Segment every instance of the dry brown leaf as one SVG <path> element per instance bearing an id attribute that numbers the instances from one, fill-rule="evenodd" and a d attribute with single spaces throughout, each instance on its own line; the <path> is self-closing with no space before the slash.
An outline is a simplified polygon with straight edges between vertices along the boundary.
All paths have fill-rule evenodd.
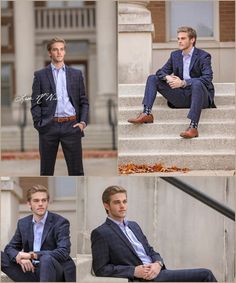
<path id="1" fill-rule="evenodd" d="M 131 163 L 127 163 L 129 164 L 123 164 L 119 165 L 119 174 L 122 175 L 142 173 L 164 172 L 181 172 L 185 173 L 189 171 L 191 170 L 187 168 L 180 168 L 176 166 L 166 167 L 159 163 L 152 165 L 141 164 L 139 165 Z"/>

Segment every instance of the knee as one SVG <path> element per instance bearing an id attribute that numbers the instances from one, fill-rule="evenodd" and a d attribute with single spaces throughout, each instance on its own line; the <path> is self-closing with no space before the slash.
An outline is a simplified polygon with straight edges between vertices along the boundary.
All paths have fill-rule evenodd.
<path id="1" fill-rule="evenodd" d="M 215 278 L 211 270 L 207 269 L 204 268 L 203 270 L 202 268 L 202 272 L 203 278 L 207 279 L 204 281 L 212 282 L 213 281 L 214 283 L 215 279 L 214 281 Z"/>
<path id="2" fill-rule="evenodd" d="M 53 263 L 54 259 L 51 255 L 47 254 L 43 255 L 40 257 L 40 263 L 41 267 L 43 265 L 51 265 Z"/>
<path id="3" fill-rule="evenodd" d="M 159 80 L 157 76 L 152 74 L 153 75 L 149 75 L 147 81 L 147 82 L 156 84 L 158 81 Z"/>
<path id="4" fill-rule="evenodd" d="M 1 251 L 1 268 L 3 272 L 4 270 L 4 269 L 10 266 L 10 260 L 7 254 Z"/>
<path id="5" fill-rule="evenodd" d="M 198 88 L 198 89 L 203 87 L 204 86 L 203 82 L 202 82 L 198 79 L 194 79 L 192 82 L 191 87 L 194 88 Z"/>

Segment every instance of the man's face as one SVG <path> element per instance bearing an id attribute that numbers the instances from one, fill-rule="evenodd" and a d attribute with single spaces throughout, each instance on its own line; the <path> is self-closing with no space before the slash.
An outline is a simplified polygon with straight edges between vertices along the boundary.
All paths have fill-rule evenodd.
<path id="1" fill-rule="evenodd" d="M 63 43 L 61 42 L 57 42 L 53 44 L 52 43 L 51 50 L 48 52 L 50 57 L 51 57 L 52 63 L 60 63 L 64 62 L 65 52 L 65 47 Z"/>
<path id="2" fill-rule="evenodd" d="M 112 195 L 110 198 L 110 204 L 104 203 L 105 210 L 106 208 L 108 211 L 108 215 L 113 219 L 119 221 L 123 221 L 126 215 L 127 205 L 127 197 L 125 193 L 119 193 Z"/>
<path id="3" fill-rule="evenodd" d="M 192 49 L 194 41 L 195 41 L 195 38 L 189 39 L 188 34 L 185 32 L 179 32 L 177 37 L 178 45 L 179 49 L 183 51 L 190 51 Z"/>
<path id="4" fill-rule="evenodd" d="M 33 215 L 40 218 L 44 216 L 48 207 L 48 203 L 47 194 L 44 192 L 37 192 L 31 195 L 31 199 L 28 203 L 29 206 L 32 211 Z"/>

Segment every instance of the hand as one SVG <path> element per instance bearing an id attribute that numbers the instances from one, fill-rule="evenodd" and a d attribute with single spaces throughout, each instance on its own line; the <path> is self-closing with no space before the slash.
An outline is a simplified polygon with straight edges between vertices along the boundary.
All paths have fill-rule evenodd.
<path id="1" fill-rule="evenodd" d="M 175 76 L 170 76 L 171 78 L 171 80 L 168 80 L 167 78 L 167 82 L 172 89 L 179 88 L 183 86 L 183 82 L 179 77 Z M 169 77 L 168 75 L 167 77 Z"/>
<path id="2" fill-rule="evenodd" d="M 142 278 L 144 279 L 146 274 L 149 272 L 149 267 L 146 266 L 148 265 L 138 265 L 140 266 L 136 266 L 135 269 L 134 273 L 134 277 L 138 278 Z"/>
<path id="3" fill-rule="evenodd" d="M 23 259 L 30 259 L 31 257 L 30 253 L 23 252 L 19 252 L 16 257 L 16 261 L 19 265 L 21 261 Z"/>
<path id="4" fill-rule="evenodd" d="M 78 127 L 79 127 L 82 132 L 84 128 L 84 125 L 81 123 L 77 123 L 73 125 L 73 128 Z"/>
<path id="5" fill-rule="evenodd" d="M 21 267 L 23 271 L 24 272 L 29 271 L 34 272 L 35 270 L 35 269 L 32 263 L 29 259 L 22 259 L 20 263 Z"/>
<path id="6" fill-rule="evenodd" d="M 157 277 L 161 270 L 161 267 L 159 263 L 158 262 L 154 262 L 156 263 L 152 263 L 145 266 L 147 266 L 149 270 L 148 273 L 145 274 L 145 278 L 144 276 L 143 279 L 148 280 L 152 280 L 156 277 Z"/>

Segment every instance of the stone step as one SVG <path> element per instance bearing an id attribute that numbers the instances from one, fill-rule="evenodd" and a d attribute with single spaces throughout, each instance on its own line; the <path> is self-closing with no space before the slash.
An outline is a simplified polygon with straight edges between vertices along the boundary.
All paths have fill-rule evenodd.
<path id="1" fill-rule="evenodd" d="M 119 97 L 127 95 L 136 95 L 138 94 L 143 95 L 145 87 L 145 84 L 119 84 L 118 90 L 119 92 Z M 225 94 L 228 95 L 234 95 L 235 93 L 235 83 L 214 83 L 215 91 L 216 96 Z"/>
<path id="2" fill-rule="evenodd" d="M 142 104 L 143 96 L 143 92 L 142 94 L 138 94 L 122 95 L 119 98 L 119 107 L 126 106 L 141 106 Z M 226 94 L 220 93 L 215 96 L 215 103 L 217 107 L 223 105 L 231 105 L 235 104 L 235 95 L 234 93 Z M 157 96 L 155 100 L 154 105 L 166 105 L 167 103 L 166 99 L 159 93 L 157 93 Z"/>
<path id="3" fill-rule="evenodd" d="M 184 130 L 188 126 L 188 121 L 185 120 L 181 121 L 174 122 L 170 121 L 158 121 L 151 124 L 143 124 L 137 125 L 126 122 L 120 122 L 118 126 L 119 138 L 140 137 L 154 137 L 152 136 L 160 137 L 158 136 L 167 137 L 179 137 L 180 132 Z M 235 137 L 235 123 L 230 120 L 221 120 L 223 121 L 209 122 L 200 122 L 199 129 L 199 133 L 200 137 L 210 137 L 208 136 L 215 137 L 219 136 L 230 137 Z"/>
<path id="4" fill-rule="evenodd" d="M 82 140 L 83 148 L 86 149 L 112 149 L 112 135 L 111 128 L 106 125 L 97 125 L 89 125 L 85 130 L 85 136 Z M 2 150 L 20 150 L 20 131 L 19 127 L 13 126 L 6 127 L 1 127 L 1 146 Z M 29 126 L 25 128 L 25 150 L 31 150 L 38 149 L 38 134 L 36 130 L 32 127 Z"/>
<path id="5" fill-rule="evenodd" d="M 167 167 L 173 166 L 177 166 L 183 168 L 188 168 L 191 170 L 235 170 L 235 151 L 215 152 L 212 150 L 207 153 L 207 152 L 198 151 L 193 153 L 188 147 L 187 150 L 182 152 L 181 155 L 179 152 L 171 151 L 159 153 L 149 152 L 141 153 L 137 152 L 133 153 L 120 153 L 118 159 L 118 164 L 128 164 L 128 163 L 152 165 L 156 163 L 160 163 Z"/>
<path id="6" fill-rule="evenodd" d="M 210 137 L 202 137 L 191 139 L 187 139 L 172 137 L 165 138 L 161 137 L 156 137 L 148 138 L 144 137 L 142 138 L 136 137 L 130 138 L 119 138 L 119 154 L 127 152 L 130 154 L 151 152 L 160 154 L 163 152 L 172 152 L 172 150 L 177 153 L 178 151 L 180 155 L 187 149 L 191 149 L 192 154 L 194 154 L 200 150 L 203 152 L 211 152 L 214 148 L 214 152 L 235 151 L 235 137 L 226 138 L 218 136 L 220 137 L 208 138 Z"/>
<path id="7" fill-rule="evenodd" d="M 214 122 L 218 120 L 230 120 L 234 121 L 235 119 L 235 108 L 232 104 L 231 106 L 219 106 L 218 108 L 210 109 L 203 109 L 201 115 L 201 122 L 204 121 L 210 121 Z M 189 112 L 189 109 L 171 109 L 166 106 L 154 106 L 152 112 L 156 121 L 174 121 L 183 120 L 184 117 L 187 117 L 187 113 Z M 119 110 L 119 121 L 126 121 L 130 118 L 136 117 L 142 110 L 141 106 L 137 107 L 120 107 Z"/>

